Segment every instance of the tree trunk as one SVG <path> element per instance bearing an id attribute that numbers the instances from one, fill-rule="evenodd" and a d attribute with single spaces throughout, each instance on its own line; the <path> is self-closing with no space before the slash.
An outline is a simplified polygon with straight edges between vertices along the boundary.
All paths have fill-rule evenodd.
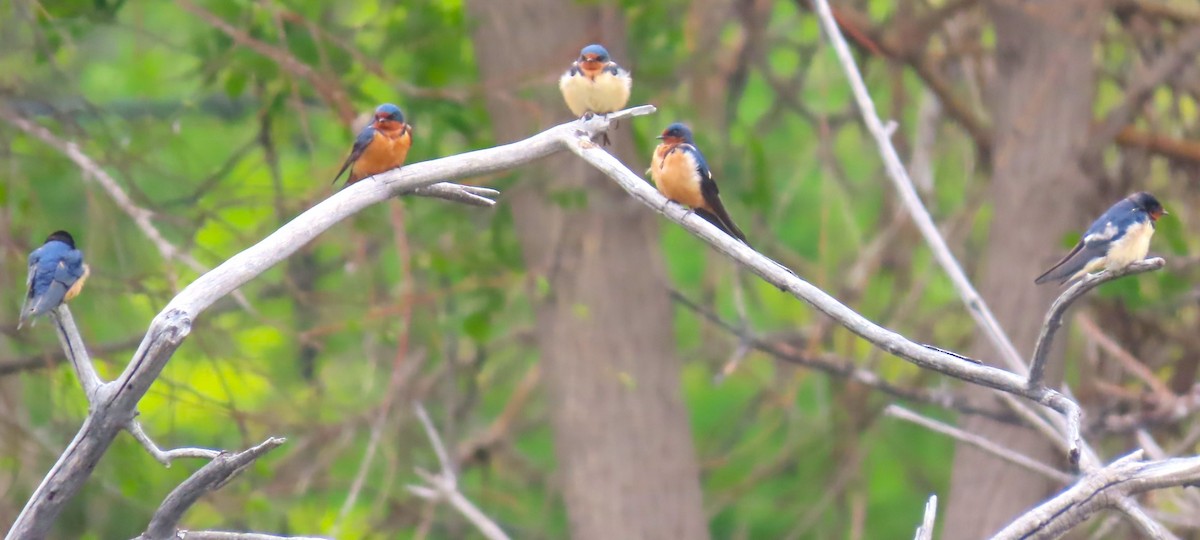
<path id="1" fill-rule="evenodd" d="M 1090 210 L 1105 205 L 1094 198 L 1096 189 L 1079 168 L 1079 158 L 1091 124 L 1095 78 L 1093 56 L 1099 35 L 1103 3 L 1092 0 L 990 0 L 989 7 L 997 37 L 995 57 L 996 73 L 989 98 L 994 126 L 991 195 L 994 210 L 982 273 L 981 294 L 988 300 L 1000 322 L 1027 358 L 1031 353 L 1045 310 L 1062 289 L 1050 285 L 1035 287 L 1032 280 L 1065 252 L 1060 239 L 1069 231 L 1081 232 L 1088 225 Z M 948 538 L 985 538 L 1054 492 L 1057 487 L 1042 477 L 960 443 L 956 451 L 944 536 Z M 964 421 L 965 428 L 1039 460 L 1052 463 L 1061 460 L 1061 453 L 1038 433 L 973 417 Z M 1046 376 L 1061 380 L 1062 357 L 1052 360 Z M 979 345 L 984 357 L 998 357 L 988 346 Z"/>
<path id="2" fill-rule="evenodd" d="M 680 364 L 674 351 L 673 310 L 667 291 L 656 217 L 575 156 L 563 154 L 520 172 L 522 182 L 506 193 L 530 274 L 548 281 L 548 290 L 535 289 L 539 343 L 554 431 L 558 469 L 573 539 L 706 539 L 708 534 L 688 415 L 680 396 Z M 634 68 L 624 46 L 624 28 L 615 10 L 553 0 L 475 0 L 468 2 L 476 53 L 496 136 L 501 141 L 517 139 L 572 118 L 557 89 L 557 78 L 588 42 L 603 42 L 621 65 Z M 634 150 L 627 125 L 612 136 L 614 153 L 638 170 L 645 167 L 651 148 Z M 586 205 L 556 204 L 548 195 L 556 193 L 584 193 Z"/>

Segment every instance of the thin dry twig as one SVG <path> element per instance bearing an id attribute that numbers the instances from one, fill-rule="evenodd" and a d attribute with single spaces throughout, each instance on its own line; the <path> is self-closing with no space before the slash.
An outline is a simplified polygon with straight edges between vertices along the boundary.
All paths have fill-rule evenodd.
<path id="1" fill-rule="evenodd" d="M 408 485 L 407 489 L 416 496 L 432 501 L 446 501 L 477 528 L 482 535 L 491 540 L 509 540 L 509 536 L 493 521 L 459 491 L 457 485 L 457 478 L 453 465 L 437 431 L 421 403 L 414 403 L 415 413 L 422 424 L 438 459 L 441 471 L 436 475 L 417 467 L 416 472 L 425 481 L 425 485 Z"/>
<path id="2" fill-rule="evenodd" d="M 933 540 L 933 535 L 936 518 L 937 502 L 937 495 L 931 495 L 925 506 L 924 511 L 922 524 L 918 527 L 913 540 Z"/>
<path id="3" fill-rule="evenodd" d="M 933 419 L 925 417 L 903 407 L 894 404 L 889 406 L 883 411 L 886 415 L 913 423 L 963 442 L 980 449 L 1004 460 L 1064 484 L 1072 482 L 1076 477 L 1051 467 L 1025 455 L 1018 453 L 988 439 Z"/>

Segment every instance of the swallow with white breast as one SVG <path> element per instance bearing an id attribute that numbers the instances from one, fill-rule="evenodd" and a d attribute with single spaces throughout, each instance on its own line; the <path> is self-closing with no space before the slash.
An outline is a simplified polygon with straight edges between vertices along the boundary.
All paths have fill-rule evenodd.
<path id="1" fill-rule="evenodd" d="M 1146 257 L 1157 220 L 1168 213 L 1154 196 L 1147 192 L 1138 192 L 1116 203 L 1101 216 L 1093 222 L 1082 238 L 1065 257 L 1035 280 L 1036 285 L 1056 280 L 1063 284 L 1101 270 L 1111 271 L 1124 268 Z"/>

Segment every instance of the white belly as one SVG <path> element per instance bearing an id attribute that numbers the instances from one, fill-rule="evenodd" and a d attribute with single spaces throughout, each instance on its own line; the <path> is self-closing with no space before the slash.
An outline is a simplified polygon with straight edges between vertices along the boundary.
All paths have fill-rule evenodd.
<path id="1" fill-rule="evenodd" d="M 606 114 L 623 108 L 630 98 L 631 80 L 628 76 L 617 76 L 608 71 L 603 71 L 592 80 L 582 73 L 572 76 L 569 72 L 560 79 L 560 89 L 568 106 L 575 115 L 581 116 L 588 112 L 599 114 Z"/>
<path id="2" fill-rule="evenodd" d="M 1147 255 L 1151 238 L 1154 232 L 1153 226 L 1148 222 L 1131 225 L 1124 236 L 1112 243 L 1105 257 L 1106 261 L 1105 269 L 1116 269 L 1123 268 L 1135 262 L 1143 260 Z"/>

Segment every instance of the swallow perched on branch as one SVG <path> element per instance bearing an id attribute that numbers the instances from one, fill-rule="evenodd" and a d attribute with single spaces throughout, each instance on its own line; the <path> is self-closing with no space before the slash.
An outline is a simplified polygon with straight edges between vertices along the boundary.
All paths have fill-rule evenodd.
<path id="1" fill-rule="evenodd" d="M 559 87 L 570 110 L 578 117 L 584 117 L 590 114 L 604 115 L 619 110 L 624 107 L 629 100 L 632 82 L 630 73 L 612 61 L 607 50 L 598 43 L 583 47 L 578 58 L 559 80 Z M 606 133 L 603 145 L 608 143 Z"/>
<path id="2" fill-rule="evenodd" d="M 350 154 L 333 180 L 334 184 L 348 168 L 350 171 L 347 186 L 364 178 L 397 168 L 403 165 L 412 142 L 412 127 L 406 123 L 404 115 L 399 107 L 390 103 L 381 105 L 375 111 L 374 120 L 360 132 L 355 141 Z"/>
<path id="3" fill-rule="evenodd" d="M 47 313 L 59 306 L 63 302 L 71 300 L 81 292 L 90 272 L 88 265 L 83 262 L 83 255 L 75 246 L 74 240 L 68 232 L 60 230 L 52 233 L 42 246 L 31 252 L 28 263 L 27 294 L 20 313 L 18 329 L 33 317 Z"/>
<path id="4" fill-rule="evenodd" d="M 717 185 L 703 155 L 695 145 L 691 130 L 682 123 L 672 123 L 658 138 L 663 141 L 655 148 L 651 164 L 651 175 L 659 191 L 670 200 L 689 206 L 693 211 L 729 235 L 749 245 L 744 235 L 729 216 L 720 198 Z"/>
<path id="5" fill-rule="evenodd" d="M 1138 192 L 1116 203 L 1095 221 L 1091 225 L 1082 238 L 1064 258 L 1035 280 L 1036 285 L 1057 279 L 1061 285 L 1099 270 L 1119 270 L 1146 257 L 1156 222 L 1162 215 L 1169 215 L 1154 196 L 1146 192 Z"/>

